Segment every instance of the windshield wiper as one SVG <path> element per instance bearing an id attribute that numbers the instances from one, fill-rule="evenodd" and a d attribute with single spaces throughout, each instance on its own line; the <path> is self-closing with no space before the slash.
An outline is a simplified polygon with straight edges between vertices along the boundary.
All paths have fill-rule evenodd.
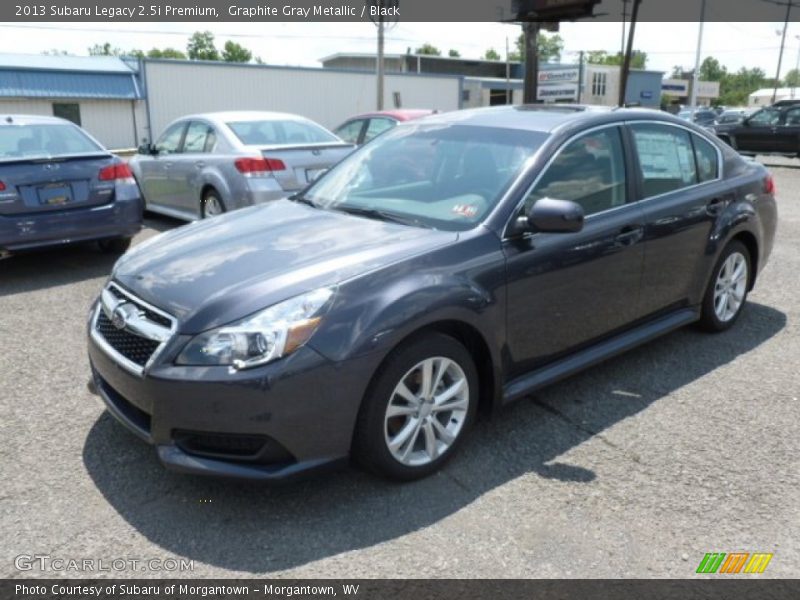
<path id="1" fill-rule="evenodd" d="M 315 202 L 301 193 L 298 193 L 288 197 L 288 199 L 295 202 L 302 203 L 315 208 L 320 208 Z"/>
<path id="2" fill-rule="evenodd" d="M 359 216 L 397 223 L 407 225 L 428 228 L 432 228 L 416 218 L 408 217 L 379 209 L 340 205 L 331 208 L 335 210 Z"/>

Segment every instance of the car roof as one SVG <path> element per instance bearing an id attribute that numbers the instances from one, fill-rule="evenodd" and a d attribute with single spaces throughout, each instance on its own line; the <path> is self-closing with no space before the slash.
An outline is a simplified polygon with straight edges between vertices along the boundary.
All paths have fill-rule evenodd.
<path id="1" fill-rule="evenodd" d="M 382 116 L 389 117 L 401 121 L 411 120 L 431 115 L 436 113 L 436 111 L 429 109 L 397 109 L 393 110 L 374 111 L 357 115 L 348 119 L 348 121 L 358 119 Z"/>
<path id="2" fill-rule="evenodd" d="M 619 108 L 569 104 L 536 104 L 534 105 L 504 106 L 463 110 L 432 115 L 425 119 L 425 124 L 455 124 L 513 129 L 549 133 L 553 133 L 558 130 L 576 127 L 583 128 L 627 120 L 660 120 L 665 122 L 678 123 L 685 127 L 685 122 L 662 111 L 640 108 Z"/>
<path id="3" fill-rule="evenodd" d="M 263 121 L 278 120 L 283 120 L 308 121 L 308 119 L 299 115 L 288 113 L 265 111 L 220 111 L 216 112 L 199 113 L 184 116 L 179 119 L 181 121 L 195 119 L 204 119 L 220 123 L 251 121 L 259 120 Z"/>
<path id="4" fill-rule="evenodd" d="M 36 115 L 12 114 L 0 115 L 0 125 L 19 125 L 42 124 L 72 124 L 68 120 L 52 116 Z"/>

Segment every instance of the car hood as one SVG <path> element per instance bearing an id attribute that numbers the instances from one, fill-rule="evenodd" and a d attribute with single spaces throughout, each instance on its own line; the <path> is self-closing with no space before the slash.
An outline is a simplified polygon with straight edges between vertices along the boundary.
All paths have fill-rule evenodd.
<path id="1" fill-rule="evenodd" d="M 385 222 L 311 207 L 287 200 L 236 211 L 220 217 L 191 224 L 157 236 L 137 246 L 119 260 L 112 275 L 113 279 L 145 301 L 178 317 L 180 333 L 195 333 L 232 322 L 281 301 L 317 288 L 334 285 L 377 268 L 384 267 L 456 240 L 457 234 Z"/>

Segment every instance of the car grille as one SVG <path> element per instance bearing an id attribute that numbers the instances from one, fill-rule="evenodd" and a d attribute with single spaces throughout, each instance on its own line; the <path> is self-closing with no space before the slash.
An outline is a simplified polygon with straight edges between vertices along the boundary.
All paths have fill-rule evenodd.
<path id="1" fill-rule="evenodd" d="M 144 366 L 159 346 L 160 342 L 144 338 L 123 329 L 121 330 L 116 328 L 101 309 L 97 318 L 96 329 L 114 350 L 129 360 L 140 366 Z"/>
<path id="2" fill-rule="evenodd" d="M 103 291 L 94 319 L 91 335 L 108 354 L 124 367 L 137 374 L 142 374 L 146 366 L 171 336 L 174 331 L 175 320 L 120 288 L 112 282 Z M 119 316 L 125 317 L 118 321 Z"/>

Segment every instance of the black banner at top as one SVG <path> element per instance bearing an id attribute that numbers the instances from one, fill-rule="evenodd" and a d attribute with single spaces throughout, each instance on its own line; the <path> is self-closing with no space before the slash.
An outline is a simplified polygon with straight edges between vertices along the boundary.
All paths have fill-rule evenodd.
<path id="1" fill-rule="evenodd" d="M 37 22 L 93 21 L 98 22 L 249 22 L 301 22 L 306 21 L 353 22 L 373 20 L 383 16 L 386 20 L 412 22 L 490 22 L 519 20 L 523 14 L 530 20 L 551 21 L 563 19 L 586 18 L 601 21 L 621 21 L 623 13 L 630 14 L 633 0 L 168 0 L 3 0 L 0 4 L 0 21 Z M 800 0 L 705 0 L 705 21 L 748 22 L 756 21 L 783 22 L 789 14 L 789 20 L 800 20 Z M 697 0 L 641 0 L 638 20 L 654 22 L 699 21 L 701 14 L 701 1 Z"/>

